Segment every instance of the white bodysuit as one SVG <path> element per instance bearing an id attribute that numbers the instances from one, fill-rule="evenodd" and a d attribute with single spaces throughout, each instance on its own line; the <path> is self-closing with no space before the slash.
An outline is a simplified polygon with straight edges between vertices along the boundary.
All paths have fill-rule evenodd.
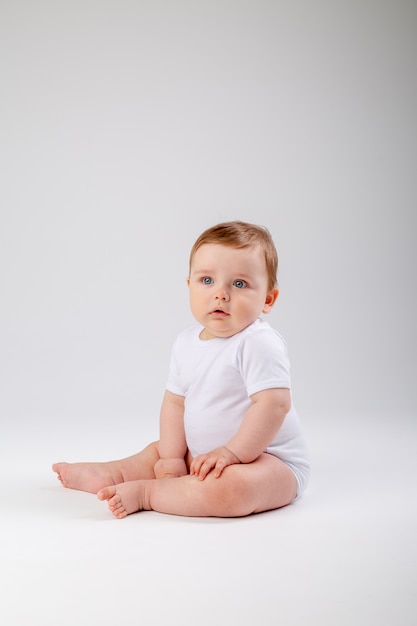
<path id="1" fill-rule="evenodd" d="M 177 338 L 173 348 L 167 385 L 168 391 L 185 398 L 184 425 L 187 445 L 193 457 L 227 444 L 239 428 L 245 414 L 251 403 L 250 396 L 260 391 L 272 388 L 291 388 L 287 350 L 283 339 L 264 319 L 258 319 L 242 331 L 228 338 L 215 338 L 203 341 L 199 337 L 203 326 L 196 325 L 183 331 Z M 292 405 L 279 431 L 265 451 L 277 456 L 290 467 L 298 480 L 298 498 L 307 484 L 310 468 L 305 440 L 296 411 Z"/>

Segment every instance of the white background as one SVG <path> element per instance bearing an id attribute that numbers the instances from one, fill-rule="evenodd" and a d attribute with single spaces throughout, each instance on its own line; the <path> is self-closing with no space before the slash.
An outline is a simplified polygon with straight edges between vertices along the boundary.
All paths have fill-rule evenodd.
<path id="1" fill-rule="evenodd" d="M 205 623 L 321 624 L 413 624 L 416 612 L 416 460 L 416 336 L 415 217 L 417 5 L 413 0 L 311 1 L 59 1 L 0 1 L 0 302 L 0 437 L 2 472 L 1 537 L 6 585 L 2 610 L 8 625 L 104 624 L 141 615 L 147 624 L 187 619 Z M 178 331 L 191 322 L 186 284 L 189 251 L 198 234 L 209 225 L 234 218 L 267 225 L 280 255 L 280 298 L 269 320 L 287 339 L 292 366 L 293 396 L 312 446 L 313 478 L 305 497 L 294 507 L 244 520 L 187 520 L 147 513 L 117 523 L 92 496 L 59 489 L 49 468 L 52 461 L 105 459 L 134 453 L 155 436 L 171 345 Z"/>

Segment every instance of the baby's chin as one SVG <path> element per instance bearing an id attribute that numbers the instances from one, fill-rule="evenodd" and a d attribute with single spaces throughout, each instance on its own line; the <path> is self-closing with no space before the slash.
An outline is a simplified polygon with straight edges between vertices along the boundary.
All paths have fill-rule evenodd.
<path id="1" fill-rule="evenodd" d="M 229 338 L 236 335 L 244 330 L 253 323 L 252 320 L 251 322 L 232 328 L 227 328 L 223 329 L 219 328 L 214 328 L 210 326 L 205 326 L 200 334 L 200 339 L 204 340 L 208 340 L 216 338 Z"/>

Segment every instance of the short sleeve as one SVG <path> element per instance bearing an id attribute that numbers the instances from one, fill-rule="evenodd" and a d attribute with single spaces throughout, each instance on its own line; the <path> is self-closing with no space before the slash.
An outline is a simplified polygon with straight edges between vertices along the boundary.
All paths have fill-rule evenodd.
<path id="1" fill-rule="evenodd" d="M 269 327 L 256 329 L 245 336 L 238 352 L 238 365 L 249 396 L 264 390 L 274 388 L 291 388 L 290 373 L 290 366 L 285 342 L 278 333 Z"/>
<path id="2" fill-rule="evenodd" d="M 183 396 L 185 395 L 184 391 L 181 387 L 180 382 L 177 355 L 179 348 L 179 344 L 180 340 L 178 336 L 173 346 L 170 359 L 168 375 L 166 387 L 167 390 L 174 394 Z"/>

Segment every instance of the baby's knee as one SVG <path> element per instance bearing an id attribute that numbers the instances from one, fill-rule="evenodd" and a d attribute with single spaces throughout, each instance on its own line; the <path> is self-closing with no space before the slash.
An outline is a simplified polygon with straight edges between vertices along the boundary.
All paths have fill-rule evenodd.
<path id="1" fill-rule="evenodd" d="M 205 497 L 207 506 L 210 511 L 210 515 L 218 517 L 236 517 L 248 515 L 252 512 L 250 504 L 250 496 L 247 481 L 241 479 L 238 473 L 227 473 L 225 470 L 219 478 L 215 478 L 211 474 L 204 480 L 205 486 Z"/>

